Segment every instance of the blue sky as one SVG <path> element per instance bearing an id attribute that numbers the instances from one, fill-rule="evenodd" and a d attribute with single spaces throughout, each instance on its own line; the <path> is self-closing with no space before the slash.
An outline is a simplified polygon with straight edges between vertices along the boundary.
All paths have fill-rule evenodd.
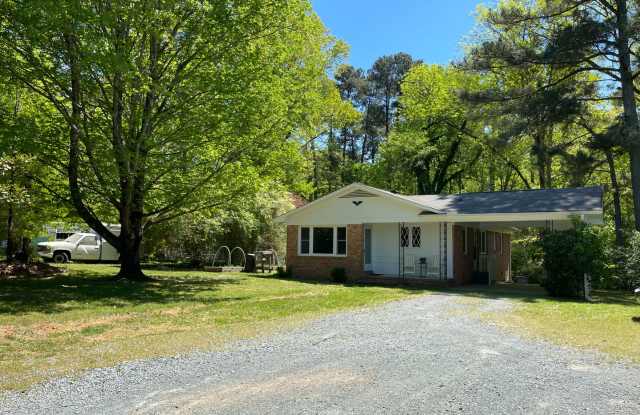
<path id="1" fill-rule="evenodd" d="M 445 64 L 462 56 L 460 44 L 464 37 L 469 34 L 475 23 L 474 16 L 477 4 L 493 4 L 494 1 L 484 0 L 312 0 L 313 7 L 330 31 L 337 37 L 347 42 L 351 47 L 349 63 L 357 67 L 368 69 L 377 57 L 402 51 L 411 54 L 414 58 L 421 59 L 428 63 Z"/>

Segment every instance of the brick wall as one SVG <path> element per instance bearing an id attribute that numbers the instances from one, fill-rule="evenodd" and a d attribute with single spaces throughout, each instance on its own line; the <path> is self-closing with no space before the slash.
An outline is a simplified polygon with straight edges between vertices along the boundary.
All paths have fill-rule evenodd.
<path id="1" fill-rule="evenodd" d="M 475 238 L 471 233 L 467 239 L 468 241 L 468 246 L 467 253 L 464 252 L 463 239 L 463 226 L 454 225 L 453 230 L 453 270 L 455 283 L 459 285 L 471 283 L 473 272 L 473 253 Z"/>
<path id="2" fill-rule="evenodd" d="M 469 233 L 467 254 L 464 253 L 462 239 L 464 226 L 454 225 L 453 237 L 454 253 L 454 279 L 457 284 L 467 284 L 471 283 L 473 275 L 473 257 L 476 243 L 476 239 L 475 235 L 476 229 L 472 228 L 467 228 Z M 494 246 L 496 232 L 486 231 L 487 255 L 495 257 L 497 262 L 496 277 L 497 281 L 505 281 L 509 271 L 510 261 L 511 240 L 510 234 L 502 233 L 502 253 L 499 246 Z"/>
<path id="3" fill-rule="evenodd" d="M 364 272 L 363 245 L 364 238 L 363 233 L 363 225 L 347 225 L 347 255 L 343 257 L 298 255 L 298 225 L 287 225 L 287 266 L 293 270 L 293 275 L 297 277 L 320 278 L 330 278 L 330 273 L 333 268 L 345 268 L 348 277 L 353 278 L 361 277 L 367 274 Z"/>
<path id="4" fill-rule="evenodd" d="M 506 281 L 507 279 L 510 263 L 510 252 L 511 246 L 510 239 L 511 235 L 503 233 L 501 240 L 495 241 L 497 232 L 487 232 L 487 236 L 488 254 L 494 256 L 496 259 L 496 281 Z M 502 245 L 502 251 L 499 245 L 500 241 Z"/>
<path id="5" fill-rule="evenodd" d="M 511 235 L 502 233 L 502 243 L 503 247 L 502 254 L 498 256 L 498 281 L 506 281 L 508 277 L 510 270 L 510 262 L 511 240 Z"/>

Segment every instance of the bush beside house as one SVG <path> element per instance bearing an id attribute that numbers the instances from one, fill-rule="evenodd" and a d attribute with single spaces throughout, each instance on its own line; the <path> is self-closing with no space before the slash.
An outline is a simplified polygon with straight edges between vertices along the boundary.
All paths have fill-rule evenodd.
<path id="1" fill-rule="evenodd" d="M 346 269 L 341 267 L 336 267 L 331 270 L 331 278 L 333 282 L 340 283 L 346 283 L 348 280 L 346 272 Z"/>
<path id="2" fill-rule="evenodd" d="M 616 288 L 627 290 L 634 289 L 640 287 L 640 232 L 634 231 L 628 238 L 626 245 L 618 251 L 618 257 L 620 260 L 617 274 L 615 282 L 616 282 Z"/>
<path id="3" fill-rule="evenodd" d="M 586 273 L 592 278 L 596 285 L 603 276 L 605 268 L 605 245 L 601 236 L 596 228 L 579 223 L 575 223 L 575 228 L 561 231 L 548 231 L 543 234 L 539 242 L 542 250 L 545 275 L 540 283 L 551 296 L 579 298 L 584 296 L 584 277 Z"/>

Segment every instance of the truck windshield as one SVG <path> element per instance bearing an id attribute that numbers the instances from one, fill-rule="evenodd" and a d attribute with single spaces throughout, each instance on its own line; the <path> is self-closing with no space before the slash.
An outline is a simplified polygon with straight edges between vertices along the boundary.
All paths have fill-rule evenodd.
<path id="1" fill-rule="evenodd" d="M 72 235 L 66 239 L 65 238 L 65 242 L 74 244 L 78 242 L 82 237 L 82 235 L 80 234 L 74 234 Z"/>

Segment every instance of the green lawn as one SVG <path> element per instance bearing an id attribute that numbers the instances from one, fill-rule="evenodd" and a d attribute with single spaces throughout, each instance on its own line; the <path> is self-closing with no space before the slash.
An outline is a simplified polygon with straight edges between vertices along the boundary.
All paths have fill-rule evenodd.
<path id="1" fill-rule="evenodd" d="M 258 274 L 220 274 L 197 271 L 146 271 L 158 281 L 144 284 L 112 281 L 107 279 L 118 271 L 111 265 L 72 264 L 69 274 L 42 280 L 32 279 L 0 280 L 0 390 L 21 388 L 45 379 L 78 372 L 87 368 L 108 366 L 127 360 L 217 348 L 229 341 L 268 333 L 278 329 L 292 327 L 310 318 L 344 309 L 373 305 L 406 297 L 422 291 L 389 288 L 319 284 L 277 279 Z"/>
<path id="2" fill-rule="evenodd" d="M 311 318 L 344 309 L 374 305 L 428 291 L 366 286 L 348 286 L 284 280 L 258 274 L 220 274 L 197 271 L 146 271 L 157 281 L 144 284 L 112 281 L 108 278 L 117 272 L 116 266 L 72 264 L 69 274 L 41 280 L 35 279 L 0 280 L 0 390 L 23 388 L 44 379 L 75 373 L 87 368 L 108 366 L 132 359 L 219 348 L 230 341 L 251 337 L 293 327 Z M 561 344 L 603 351 L 615 357 L 624 357 L 640 362 L 640 323 L 633 322 L 631 317 L 640 317 L 640 306 L 632 295 L 608 292 L 596 292 L 595 303 L 550 299 L 537 290 L 525 292 L 502 288 L 480 289 L 474 287 L 444 290 L 459 297 L 459 301 L 471 304 L 485 298 L 508 298 L 516 304 L 510 311 L 481 315 L 508 330 Z"/>
<path id="3" fill-rule="evenodd" d="M 640 317 L 640 304 L 632 293 L 604 291 L 594 291 L 593 302 L 589 302 L 555 299 L 535 294 L 523 295 L 510 293 L 486 292 L 491 296 L 505 296 L 511 298 L 516 304 L 514 309 L 508 312 L 491 313 L 485 316 L 503 328 L 528 336 L 545 340 L 558 344 L 600 351 L 615 357 L 628 359 L 640 363 L 640 323 L 633 320 Z"/>

